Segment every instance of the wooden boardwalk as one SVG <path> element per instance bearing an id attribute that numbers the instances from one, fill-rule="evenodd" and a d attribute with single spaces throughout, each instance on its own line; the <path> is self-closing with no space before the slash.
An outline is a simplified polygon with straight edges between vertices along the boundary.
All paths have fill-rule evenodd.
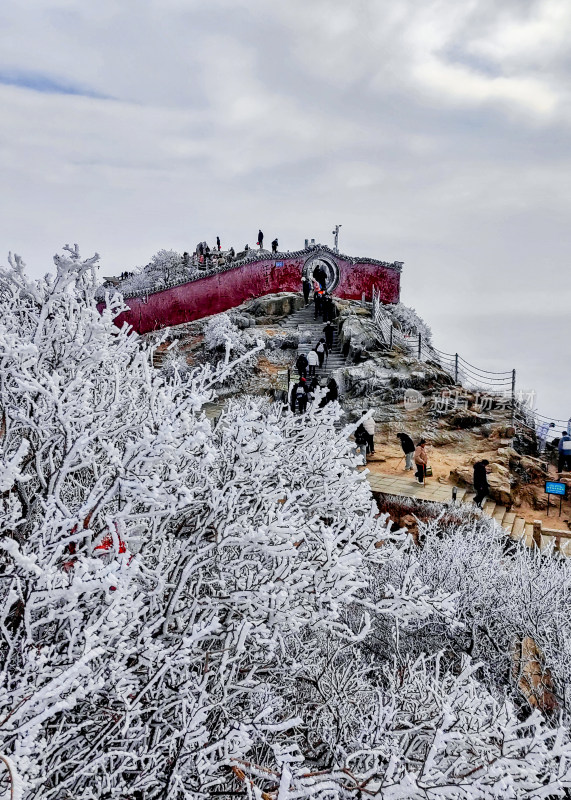
<path id="1" fill-rule="evenodd" d="M 432 478 L 428 478 L 424 486 L 418 482 L 411 471 L 409 474 L 402 476 L 390 474 L 368 473 L 367 478 L 373 492 L 403 496 L 436 502 L 448 502 L 452 500 L 452 486 L 448 484 L 443 484 Z M 465 489 L 457 488 L 457 500 L 461 502 L 466 494 Z"/>
<path id="2" fill-rule="evenodd" d="M 373 492 L 441 503 L 451 502 L 453 485 L 440 483 L 434 479 L 428 478 L 424 487 L 411 475 L 368 473 L 366 477 Z M 534 546 L 534 524 L 490 499 L 487 499 L 482 508 L 482 512 L 496 521 L 514 540 L 523 542 L 529 547 Z M 542 551 L 556 544 L 556 548 L 565 556 L 571 557 L 571 531 L 541 530 L 541 522 L 535 537 Z M 474 492 L 457 487 L 457 502 L 472 503 L 474 496 Z"/>

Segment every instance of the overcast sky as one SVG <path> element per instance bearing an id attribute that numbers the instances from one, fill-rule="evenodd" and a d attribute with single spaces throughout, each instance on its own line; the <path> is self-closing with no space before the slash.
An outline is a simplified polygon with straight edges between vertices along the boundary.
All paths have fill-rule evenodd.
<path id="1" fill-rule="evenodd" d="M 539 410 L 566 419 L 571 413 L 571 174 L 570 169 L 571 85 L 571 3 L 567 0 L 298 0 L 99 0 L 91 3 L 72 0 L 4 0 L 0 5 L 0 181 L 1 188 L 0 253 L 19 252 L 35 275 L 51 270 L 51 255 L 66 242 L 78 242 L 84 255 L 100 252 L 104 275 L 143 264 L 161 247 L 183 251 L 220 234 L 223 245 L 254 245 L 259 225 L 269 241 L 278 235 L 281 249 L 298 249 L 307 236 L 331 245 L 333 224 L 341 222 L 340 250 L 350 254 L 405 261 L 401 297 L 432 325 L 436 346 L 488 369 L 518 369 L 518 386 L 537 390 Z"/>

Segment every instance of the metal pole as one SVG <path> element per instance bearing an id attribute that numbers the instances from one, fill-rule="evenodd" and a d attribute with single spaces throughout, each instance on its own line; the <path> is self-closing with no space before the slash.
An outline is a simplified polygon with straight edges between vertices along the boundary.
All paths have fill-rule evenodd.
<path id="1" fill-rule="evenodd" d="M 515 418 L 515 397 L 516 375 L 516 371 L 514 368 L 512 371 L 512 386 L 511 390 L 512 396 L 512 425 L 514 424 Z"/>
<path id="2" fill-rule="evenodd" d="M 393 347 L 393 327 L 391 324 L 390 331 L 390 348 L 392 351 Z"/>
<path id="3" fill-rule="evenodd" d="M 459 357 L 457 352 L 455 355 L 455 384 L 458 384 L 458 371 Z"/>
<path id="4" fill-rule="evenodd" d="M 422 336 L 420 332 L 419 331 L 418 338 L 418 359 L 420 362 L 421 358 L 422 338 Z"/>

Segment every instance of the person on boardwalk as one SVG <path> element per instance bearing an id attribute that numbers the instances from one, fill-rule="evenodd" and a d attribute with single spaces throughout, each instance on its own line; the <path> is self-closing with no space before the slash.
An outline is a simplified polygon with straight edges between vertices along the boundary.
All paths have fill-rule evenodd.
<path id="1" fill-rule="evenodd" d="M 220 253 L 221 249 L 221 243 L 220 238 L 218 235 L 216 238 L 217 249 Z"/>
<path id="2" fill-rule="evenodd" d="M 316 367 L 320 360 L 315 348 L 308 352 L 307 358 L 309 366 L 309 377 L 314 377 L 316 374 Z"/>
<path id="3" fill-rule="evenodd" d="M 263 247 L 263 241 L 264 235 L 261 229 L 260 228 L 258 235 L 258 239 L 257 243 L 260 249 L 264 248 Z"/>
<path id="4" fill-rule="evenodd" d="M 271 247 L 272 245 L 272 253 L 277 253 L 278 251 L 278 240 L 276 237 L 272 242 Z"/>
<path id="5" fill-rule="evenodd" d="M 474 498 L 475 505 L 481 508 L 483 500 L 489 493 L 489 486 L 487 477 L 489 461 L 485 459 L 475 463 L 473 471 L 473 483 L 476 494 Z"/>
<path id="6" fill-rule="evenodd" d="M 363 422 L 363 426 L 366 432 L 367 436 L 367 454 L 371 455 L 375 453 L 374 437 L 375 431 L 375 421 L 373 417 L 374 416 L 370 416 Z"/>
<path id="7" fill-rule="evenodd" d="M 426 471 L 428 463 L 428 455 L 425 448 L 426 446 L 426 439 L 421 439 L 414 452 L 414 461 L 417 467 L 416 477 L 417 477 L 419 483 L 425 483 Z"/>
<path id="8" fill-rule="evenodd" d="M 307 376 L 308 360 L 304 353 L 300 353 L 296 361 L 296 368 L 299 374 L 299 376 L 304 378 Z"/>
<path id="9" fill-rule="evenodd" d="M 355 443 L 357 447 L 356 454 L 363 455 L 363 463 L 366 464 L 366 459 L 368 447 L 368 435 L 362 422 L 357 428 L 354 435 L 355 437 Z"/>
<path id="10" fill-rule="evenodd" d="M 315 349 L 318 355 L 319 363 L 320 368 L 322 368 L 327 355 L 328 355 L 325 339 L 321 338 L 318 344 Z"/>
<path id="11" fill-rule="evenodd" d="M 571 470 L 571 436 L 565 431 L 563 431 L 558 446 L 558 472 L 561 472 Z"/>
<path id="12" fill-rule="evenodd" d="M 302 288 L 305 304 L 308 305 L 309 301 L 309 297 L 311 289 L 311 284 L 310 279 L 305 275 L 302 280 Z"/>
<path id="13" fill-rule="evenodd" d="M 405 470 L 413 470 L 413 462 L 415 447 L 413 440 L 408 434 L 402 432 L 397 434 L 397 438 L 399 438 L 403 452 L 406 458 Z"/>

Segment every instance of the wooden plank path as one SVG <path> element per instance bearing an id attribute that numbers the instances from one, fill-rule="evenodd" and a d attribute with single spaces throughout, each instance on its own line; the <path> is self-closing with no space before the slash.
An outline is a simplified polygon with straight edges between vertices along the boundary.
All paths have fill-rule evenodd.
<path id="1" fill-rule="evenodd" d="M 435 502 L 450 502 L 452 498 L 452 486 L 448 484 L 442 484 L 437 481 L 429 478 L 424 486 L 417 481 L 412 475 L 400 476 L 391 474 L 369 473 L 367 479 L 373 492 L 403 496 Z M 465 489 L 457 488 L 457 498 L 460 502 L 467 493 Z"/>

